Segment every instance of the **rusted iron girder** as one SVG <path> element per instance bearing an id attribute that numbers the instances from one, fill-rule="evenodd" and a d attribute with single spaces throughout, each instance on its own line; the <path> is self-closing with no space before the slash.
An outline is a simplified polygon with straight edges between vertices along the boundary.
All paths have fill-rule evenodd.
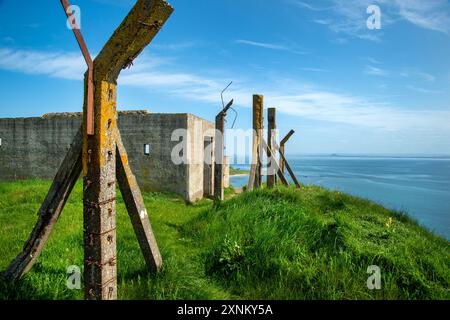
<path id="1" fill-rule="evenodd" d="M 94 82 L 93 84 L 94 76 L 94 65 L 90 54 L 81 32 L 78 22 L 73 14 L 70 10 L 70 4 L 68 0 L 60 0 L 66 14 L 72 27 L 72 29 L 87 65 L 88 66 L 86 82 L 87 90 L 87 111 L 86 130 L 88 135 L 94 135 Z"/>

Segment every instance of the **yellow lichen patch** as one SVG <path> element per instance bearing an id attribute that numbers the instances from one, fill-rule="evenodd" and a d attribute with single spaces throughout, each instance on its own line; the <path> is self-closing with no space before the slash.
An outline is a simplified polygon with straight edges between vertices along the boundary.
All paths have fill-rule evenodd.
<path id="1" fill-rule="evenodd" d="M 102 80 L 95 88 L 100 88 L 100 92 L 96 92 L 95 97 L 95 129 L 98 142 L 98 157 L 100 166 L 105 165 L 108 157 L 108 152 L 115 152 L 115 134 L 117 125 L 116 102 L 116 85 Z"/>

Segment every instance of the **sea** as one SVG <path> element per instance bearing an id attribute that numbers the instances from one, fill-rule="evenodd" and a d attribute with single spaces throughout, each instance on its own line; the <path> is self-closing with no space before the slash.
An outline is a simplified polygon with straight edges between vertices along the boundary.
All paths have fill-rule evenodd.
<path id="1" fill-rule="evenodd" d="M 450 157 L 404 157 L 316 155 L 308 156 L 288 156 L 288 162 L 302 184 L 317 185 L 369 199 L 391 209 L 401 210 L 407 213 L 422 225 L 450 241 Z M 248 176 L 231 176 L 230 181 L 232 186 L 239 188 L 247 184 Z M 249 170 L 249 165 L 238 165 L 231 165 L 240 169 Z"/>

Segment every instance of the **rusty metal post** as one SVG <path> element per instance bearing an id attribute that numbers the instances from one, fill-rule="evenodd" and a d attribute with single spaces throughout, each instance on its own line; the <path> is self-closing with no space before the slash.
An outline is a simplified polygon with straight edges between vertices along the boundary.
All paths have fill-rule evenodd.
<path id="1" fill-rule="evenodd" d="M 273 188 L 276 183 L 276 178 L 277 172 L 274 168 L 273 160 L 276 159 L 276 149 L 274 148 L 274 144 L 276 137 L 276 108 L 268 108 L 268 138 L 267 142 L 269 147 L 267 150 L 267 155 L 268 159 L 267 166 L 267 184 L 268 188 Z"/>
<path id="2" fill-rule="evenodd" d="M 84 247 L 85 253 L 84 264 L 85 298 L 91 300 L 111 300 L 117 298 L 116 241 L 116 223 L 115 219 L 116 211 L 116 154 L 117 124 L 116 101 L 117 93 L 116 82 L 121 70 L 131 65 L 133 61 L 151 41 L 174 10 L 163 0 L 138 0 L 129 14 L 115 32 L 94 61 L 94 112 L 95 136 L 90 136 L 85 132 L 83 139 L 84 216 Z M 87 126 L 87 99 L 85 98 L 84 116 L 83 125 Z"/>
<path id="3" fill-rule="evenodd" d="M 117 126 L 116 100 L 117 94 L 116 82 L 121 70 L 132 65 L 133 61 L 152 40 L 173 12 L 173 8 L 164 0 L 138 0 L 129 14 L 106 44 L 85 75 L 85 82 L 83 116 L 83 124 L 58 172 L 39 212 L 39 219 L 22 252 L 12 263 L 5 275 L 5 280 L 14 281 L 30 270 L 43 248 L 81 172 L 83 173 L 84 258 L 85 299 L 94 300 L 109 300 L 117 298 L 115 195 L 116 191 L 116 162 L 118 165 L 117 176 L 136 235 L 147 263 L 152 270 L 159 270 L 163 264 L 139 189 L 127 161 L 126 151 L 122 144 Z M 79 31 L 74 31 L 84 56 L 88 57 L 87 49 Z M 94 91 L 93 104 L 93 113 L 94 126 L 91 122 L 91 95 Z M 60 0 L 69 17 L 67 0 Z M 94 128 L 94 136 L 90 130 Z M 93 86 L 89 84 L 94 79 Z"/>
<path id="4" fill-rule="evenodd" d="M 284 174 L 285 170 L 285 167 L 282 155 L 285 155 L 285 145 L 295 132 L 296 131 L 292 130 L 281 140 L 280 145 L 280 150 L 279 148 L 280 156 L 279 163 L 281 172 Z"/>
<path id="5" fill-rule="evenodd" d="M 262 184 L 262 157 L 263 153 L 261 139 L 263 137 L 264 123 L 264 99 L 263 95 L 253 95 L 253 138 L 252 159 L 252 163 L 249 181 L 247 188 L 251 190 L 254 188 L 260 188 Z"/>
<path id="6" fill-rule="evenodd" d="M 214 175 L 214 196 L 215 200 L 224 201 L 224 143 L 225 123 L 225 119 L 228 111 L 234 103 L 234 100 L 231 100 L 220 113 L 216 116 L 215 125 L 216 130 L 215 145 Z"/>

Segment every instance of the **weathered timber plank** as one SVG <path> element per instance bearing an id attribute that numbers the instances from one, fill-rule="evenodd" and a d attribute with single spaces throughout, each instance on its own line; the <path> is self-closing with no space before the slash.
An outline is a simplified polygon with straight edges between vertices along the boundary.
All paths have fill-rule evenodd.
<path id="1" fill-rule="evenodd" d="M 283 162 L 291 177 L 295 184 L 297 188 L 301 188 L 301 185 L 298 180 L 294 173 L 285 157 L 283 152 L 279 151 L 281 159 L 283 159 Z M 281 170 L 280 171 L 279 169 L 280 173 L 282 173 Z M 278 147 L 277 145 L 276 147 Z M 279 147 L 278 149 L 280 149 Z"/>
<path id="2" fill-rule="evenodd" d="M 148 267 L 153 271 L 158 271 L 162 268 L 163 262 L 147 213 L 140 189 L 129 165 L 127 153 L 121 138 L 120 132 L 117 132 L 116 146 L 117 146 L 116 154 L 117 170 L 116 175 L 120 190 L 125 203 L 138 241 L 143 255 Z"/>
<path id="3" fill-rule="evenodd" d="M 257 160 L 258 154 L 258 140 L 256 131 L 253 131 L 252 155 L 252 162 L 249 176 L 249 180 L 247 186 L 247 190 L 252 192 L 253 188 L 254 190 L 257 173 L 258 159 Z"/>
<path id="4" fill-rule="evenodd" d="M 263 151 L 261 147 L 261 139 L 263 134 L 264 124 L 264 96 L 260 95 L 253 95 L 253 128 L 254 132 L 252 154 L 252 166 L 251 171 L 255 171 L 254 175 L 250 174 L 249 181 L 249 185 L 252 179 L 253 181 L 253 187 L 249 188 L 247 188 L 251 191 L 254 187 L 257 188 L 261 187 L 262 183 L 262 155 Z"/>
<path id="5" fill-rule="evenodd" d="M 273 165 L 275 166 L 275 170 L 276 170 L 281 181 L 285 186 L 288 186 L 289 184 L 286 178 L 283 173 L 282 173 L 278 164 L 275 158 L 273 158 Z M 267 145 L 267 143 L 263 137 L 262 139 L 262 144 L 264 149 L 265 147 L 268 151 L 272 152 L 271 148 Z"/>
<path id="6" fill-rule="evenodd" d="M 284 154 L 285 152 L 285 145 L 287 142 L 295 132 L 294 130 L 291 130 L 281 141 L 280 143 L 279 152 Z M 284 171 L 285 167 L 284 162 L 281 156 L 280 157 L 279 164 L 281 172 L 284 174 L 285 170 Z"/>
<path id="7" fill-rule="evenodd" d="M 82 145 L 82 134 L 80 129 L 76 135 L 65 158 L 62 163 L 56 175 L 45 199 L 38 212 L 38 220 L 28 240 L 25 244 L 22 251 L 11 264 L 4 275 L 6 281 L 13 281 L 17 280 L 30 270 L 38 258 L 54 227 L 62 212 L 68 198 L 81 173 L 82 167 L 81 157 Z"/>

